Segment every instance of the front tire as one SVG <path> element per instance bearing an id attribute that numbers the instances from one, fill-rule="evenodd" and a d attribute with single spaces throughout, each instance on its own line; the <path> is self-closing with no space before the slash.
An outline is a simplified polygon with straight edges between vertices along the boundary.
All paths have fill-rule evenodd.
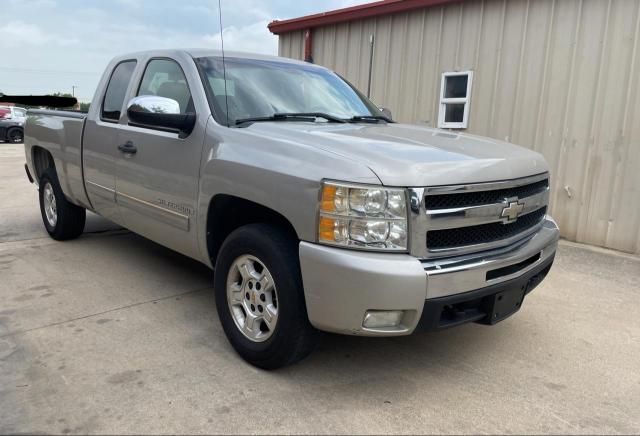
<path id="1" fill-rule="evenodd" d="M 45 228 L 51 237 L 56 240 L 67 240 L 76 238 L 83 232 L 86 218 L 86 210 L 67 201 L 59 184 L 57 176 L 55 172 L 52 168 L 48 168 L 44 172 L 39 181 L 39 198 L 41 214 Z"/>
<path id="2" fill-rule="evenodd" d="M 318 339 L 318 331 L 313 328 L 308 319 L 303 291 L 296 240 L 278 227 L 264 224 L 252 224 L 239 228 L 230 234 L 221 247 L 215 267 L 214 284 L 216 304 L 219 317 L 228 340 L 241 357 L 254 366 L 265 369 L 275 369 L 292 364 L 304 358 L 314 349 Z"/>

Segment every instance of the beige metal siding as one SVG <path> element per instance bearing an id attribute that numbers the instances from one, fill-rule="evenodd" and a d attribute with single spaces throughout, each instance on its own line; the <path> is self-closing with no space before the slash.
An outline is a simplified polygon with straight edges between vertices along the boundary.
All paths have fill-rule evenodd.
<path id="1" fill-rule="evenodd" d="M 441 72 L 473 69 L 474 75 L 468 132 L 508 140 L 543 153 L 551 166 L 553 189 L 551 210 L 566 238 L 634 253 L 640 252 L 640 0 L 487 0 L 465 2 L 319 28 L 313 30 L 313 57 L 315 62 L 336 70 L 363 91 L 367 89 L 370 34 L 375 35 L 371 99 L 378 104 L 390 108 L 398 121 L 437 126 Z M 280 35 L 280 55 L 301 59 L 303 55 L 303 32 Z"/>

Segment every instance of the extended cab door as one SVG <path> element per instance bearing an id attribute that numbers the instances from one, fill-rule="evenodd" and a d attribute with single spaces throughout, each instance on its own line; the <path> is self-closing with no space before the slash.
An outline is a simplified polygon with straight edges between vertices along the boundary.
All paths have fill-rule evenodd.
<path id="1" fill-rule="evenodd" d="M 119 139 L 122 149 L 117 164 L 116 185 L 118 206 L 126 227 L 133 231 L 189 256 L 199 257 L 195 223 L 198 192 L 199 171 L 207 116 L 203 107 L 206 103 L 201 83 L 196 80 L 197 72 L 192 59 L 149 58 L 145 60 L 144 70 L 131 97 L 149 95 L 170 98 L 178 103 L 181 114 L 196 113 L 198 122 L 188 136 L 168 128 L 137 125 L 130 120 L 121 129 Z M 188 80 L 184 70 L 194 73 L 192 80 Z"/>
<path id="2" fill-rule="evenodd" d="M 132 82 L 132 78 L 137 63 L 135 59 L 122 61 L 116 64 L 111 71 L 106 83 L 106 88 L 103 83 L 98 89 L 105 89 L 103 95 L 96 94 L 83 134 L 83 164 L 85 183 L 88 196 L 94 210 L 103 216 L 115 222 L 123 224 L 116 205 L 115 190 L 116 162 L 120 157 L 118 149 L 119 129 L 126 102 L 125 100 Z"/>

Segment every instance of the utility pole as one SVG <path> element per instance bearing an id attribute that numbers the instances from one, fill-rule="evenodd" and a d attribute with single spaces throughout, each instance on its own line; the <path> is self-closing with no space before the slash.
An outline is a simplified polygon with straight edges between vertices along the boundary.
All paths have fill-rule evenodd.
<path id="1" fill-rule="evenodd" d="M 75 89 L 79 86 L 73 85 L 72 85 L 72 96 L 75 97 Z"/>

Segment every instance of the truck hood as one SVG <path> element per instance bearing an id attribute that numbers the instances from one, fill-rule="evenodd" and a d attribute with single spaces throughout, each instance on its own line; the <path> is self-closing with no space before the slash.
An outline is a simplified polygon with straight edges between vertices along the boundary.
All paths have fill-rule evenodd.
<path id="1" fill-rule="evenodd" d="M 549 171 L 544 158 L 538 153 L 506 142 L 488 138 L 405 124 L 334 124 L 315 122 L 259 122 L 246 128 L 255 135 L 311 146 L 367 166 L 373 171 L 384 185 L 393 186 L 413 187 L 486 182 L 530 176 Z"/>

